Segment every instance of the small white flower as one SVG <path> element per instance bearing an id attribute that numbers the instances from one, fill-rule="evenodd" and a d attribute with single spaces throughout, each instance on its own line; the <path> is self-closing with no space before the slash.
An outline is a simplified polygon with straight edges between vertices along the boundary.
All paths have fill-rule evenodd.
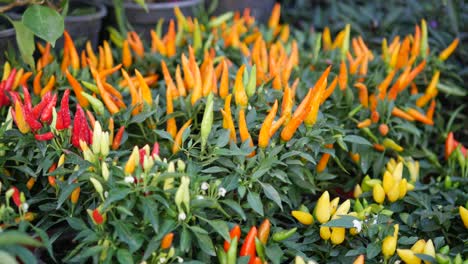
<path id="1" fill-rule="evenodd" d="M 204 198 L 204 196 L 202 195 L 197 195 L 196 198 L 198 200 L 203 200 Z"/>
<path id="2" fill-rule="evenodd" d="M 210 186 L 207 182 L 203 182 L 201 185 L 201 190 L 205 191 L 208 190 L 209 186 Z"/>
<path id="3" fill-rule="evenodd" d="M 161 263 L 166 263 L 166 258 L 162 257 L 161 257 L 159 261 Z"/>
<path id="4" fill-rule="evenodd" d="M 221 187 L 220 187 L 218 191 L 218 195 L 221 197 L 224 197 L 225 196 L 227 191 L 226 190 L 225 188 Z"/>
<path id="5" fill-rule="evenodd" d="M 187 217 L 185 213 L 184 212 L 180 212 L 182 213 L 179 213 L 178 217 L 179 221 L 184 221 L 186 218 Z"/>
<path id="6" fill-rule="evenodd" d="M 108 198 L 108 194 L 109 195 L 108 191 L 105 191 L 104 193 L 104 197 L 107 198 Z"/>
<path id="7" fill-rule="evenodd" d="M 178 256 L 177 259 L 178 264 L 179 263 L 183 263 L 184 261 L 184 259 L 183 258 Z"/>
<path id="8" fill-rule="evenodd" d="M 28 211 L 29 207 L 29 205 L 25 202 L 21 204 L 22 208 L 23 211 L 26 212 Z"/>
<path id="9" fill-rule="evenodd" d="M 352 222 L 354 227 L 358 233 L 362 230 L 362 222 L 358 220 L 353 220 Z"/>
<path id="10" fill-rule="evenodd" d="M 125 180 L 126 183 L 131 183 L 129 184 L 134 183 L 135 180 L 133 176 L 126 176 L 124 180 Z"/>
<path id="11" fill-rule="evenodd" d="M 251 110 L 252 108 L 250 104 L 248 106 L 248 110 Z"/>

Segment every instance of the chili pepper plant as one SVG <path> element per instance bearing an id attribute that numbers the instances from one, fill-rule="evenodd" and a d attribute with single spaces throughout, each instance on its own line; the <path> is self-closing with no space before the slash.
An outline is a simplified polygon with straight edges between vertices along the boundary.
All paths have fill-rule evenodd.
<path id="1" fill-rule="evenodd" d="M 80 51 L 65 30 L 63 51 L 54 51 L 49 44 L 36 43 L 38 54 L 32 66 L 20 59 L 5 62 L 0 87 L 0 140 L 1 218 L 0 254 L 15 262 L 120 263 L 367 263 L 394 263 L 401 260 L 407 263 L 462 263 L 467 256 L 468 226 L 467 196 L 468 180 L 466 149 L 456 129 L 463 118 L 460 109 L 448 115 L 439 100 L 440 86 L 449 73 L 445 61 L 460 43 L 457 38 L 444 50 L 431 48 L 426 20 L 417 21 L 412 32 L 394 36 L 383 36 L 380 47 L 374 48 L 350 25 L 346 25 L 335 35 L 328 30 L 306 34 L 280 21 L 281 6 L 277 3 L 267 24 L 257 24 L 249 9 L 216 17 L 187 17 L 177 8 L 166 32 L 160 26 L 151 31 L 151 41 L 145 42 L 134 31 L 103 41 L 96 52 L 89 44 Z M 73 237 L 67 247 L 56 247 L 64 235 Z"/>

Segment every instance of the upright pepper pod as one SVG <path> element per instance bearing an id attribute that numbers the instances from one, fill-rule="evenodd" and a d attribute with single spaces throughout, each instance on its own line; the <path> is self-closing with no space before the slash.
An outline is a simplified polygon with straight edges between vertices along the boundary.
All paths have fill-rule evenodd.
<path id="1" fill-rule="evenodd" d="M 84 113 L 83 109 L 78 105 L 77 104 L 73 127 L 71 139 L 73 146 L 74 146 L 81 149 L 80 145 L 80 141 L 83 141 L 88 144 L 88 145 L 92 143 L 92 132 L 89 126 Z"/>
<path id="2" fill-rule="evenodd" d="M 257 235 L 257 229 L 254 225 L 250 230 L 245 239 L 240 251 L 239 256 L 250 256 L 249 264 L 250 264 L 254 263 L 256 255 L 256 252 L 255 239 Z"/>
<path id="3" fill-rule="evenodd" d="M 210 93 L 207 99 L 204 112 L 203 117 L 201 124 L 201 146 L 203 151 L 205 147 L 211 130 L 213 121 L 213 109 L 214 105 L 213 98 L 213 93 Z"/>
<path id="4" fill-rule="evenodd" d="M 64 94 L 61 101 L 61 107 L 57 114 L 56 129 L 60 131 L 69 128 L 71 124 L 71 119 L 69 105 L 69 97 L 70 91 L 71 90 L 67 89 Z"/>
<path id="5" fill-rule="evenodd" d="M 227 252 L 231 246 L 231 243 L 236 237 L 239 241 L 241 234 L 241 230 L 239 225 L 235 225 L 231 230 L 230 233 L 230 237 L 231 241 L 228 241 L 226 240 L 224 243 L 224 251 L 226 251 Z"/>

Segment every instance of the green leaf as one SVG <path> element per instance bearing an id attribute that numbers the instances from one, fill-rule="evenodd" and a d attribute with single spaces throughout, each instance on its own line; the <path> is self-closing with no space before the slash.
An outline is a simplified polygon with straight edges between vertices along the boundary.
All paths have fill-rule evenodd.
<path id="1" fill-rule="evenodd" d="M 199 242 L 200 243 L 198 243 L 200 247 L 205 253 L 209 255 L 214 256 L 216 255 L 212 241 L 208 235 L 206 231 L 198 227 L 194 226 L 190 227 L 190 228 L 196 237 Z M 202 230 L 205 232 L 200 232 Z"/>
<path id="2" fill-rule="evenodd" d="M 460 87 L 452 84 L 444 84 L 439 82 L 437 85 L 438 90 L 448 95 L 463 97 L 467 95 L 467 91 Z"/>
<path id="3" fill-rule="evenodd" d="M 148 8 L 145 2 L 145 0 L 134 0 L 134 2 L 141 6 L 146 12 L 148 12 Z"/>
<path id="4" fill-rule="evenodd" d="M 224 238 L 224 240 L 230 240 L 229 229 L 225 221 L 219 220 L 212 220 L 202 219 L 204 220 L 211 226 L 212 226 L 214 230 Z"/>
<path id="5" fill-rule="evenodd" d="M 231 200 L 221 200 L 220 202 L 225 204 L 238 213 L 241 218 L 245 221 L 246 220 L 246 216 L 244 211 L 240 205 L 236 202 Z"/>
<path id="6" fill-rule="evenodd" d="M 249 192 L 247 196 L 247 199 L 250 206 L 253 210 L 262 216 L 264 216 L 263 204 L 262 203 L 259 194 L 254 192 Z"/>
<path id="7" fill-rule="evenodd" d="M 30 31 L 22 22 L 18 21 L 11 21 L 15 29 L 16 33 L 16 39 L 20 53 L 24 61 L 33 69 L 35 68 L 35 64 L 34 60 L 33 55 L 35 49 L 34 42 L 34 37 L 33 32 Z"/>
<path id="8" fill-rule="evenodd" d="M 348 135 L 344 137 L 343 140 L 349 142 L 364 145 L 372 146 L 372 144 L 366 139 L 362 137 L 354 135 Z"/>
<path id="9" fill-rule="evenodd" d="M 42 246 L 42 243 L 33 238 L 26 234 L 18 231 L 5 231 L 7 232 L 0 233 L 0 246 L 18 245 L 16 244 L 18 244 L 26 246 L 38 247 Z"/>
<path id="10" fill-rule="evenodd" d="M 69 198 L 71 194 L 80 184 L 76 183 L 68 185 L 63 184 L 66 186 L 62 188 L 60 188 L 61 192 L 58 200 L 56 209 L 59 209 L 65 201 Z"/>
<path id="11" fill-rule="evenodd" d="M 64 19 L 58 12 L 51 8 L 39 5 L 30 5 L 23 15 L 22 20 L 23 24 L 36 35 L 41 38 L 51 43 L 54 48 L 57 39 L 63 34 L 64 30 Z"/>
<path id="12" fill-rule="evenodd" d="M 126 264 L 130 264 L 134 263 L 131 253 L 126 249 L 118 249 L 117 254 L 117 261 L 118 259 L 119 263 Z"/>
<path id="13" fill-rule="evenodd" d="M 281 210 L 283 210 L 281 198 L 279 192 L 271 185 L 267 183 L 261 183 L 261 185 L 266 196 L 268 198 L 274 202 L 279 206 Z"/>
<path id="14" fill-rule="evenodd" d="M 336 227 L 353 228 L 354 226 L 353 221 L 358 220 L 356 221 L 360 221 L 359 219 L 353 216 L 345 215 L 344 215 L 337 219 L 334 219 L 324 224 L 321 225 L 323 226 L 332 227 Z"/>
<path id="15" fill-rule="evenodd" d="M 375 242 L 371 243 L 367 246 L 366 258 L 371 259 L 375 257 L 380 253 L 381 249 L 379 243 Z"/>

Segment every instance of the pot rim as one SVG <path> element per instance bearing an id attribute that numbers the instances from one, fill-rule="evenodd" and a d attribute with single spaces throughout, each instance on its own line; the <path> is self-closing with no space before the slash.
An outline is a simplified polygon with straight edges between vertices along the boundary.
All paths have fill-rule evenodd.
<path id="1" fill-rule="evenodd" d="M 84 3 L 86 4 L 98 8 L 98 10 L 96 13 L 84 15 L 74 16 L 66 16 L 64 20 L 66 22 L 80 22 L 84 20 L 94 20 L 101 19 L 107 15 L 107 9 L 105 5 L 101 4 L 89 3 Z"/>
<path id="2" fill-rule="evenodd" d="M 3 30 L 0 30 L 0 38 L 3 38 L 13 36 L 15 35 L 15 30 L 12 26 L 12 28 L 8 28 Z"/>
<path id="3" fill-rule="evenodd" d="M 180 7 L 180 8 L 193 6 L 199 4 L 203 3 L 204 0 L 182 0 L 184 1 L 169 3 L 147 3 L 148 10 L 157 9 L 172 9 L 176 6 Z M 125 8 L 130 9 L 144 10 L 141 6 L 135 3 L 131 2 L 125 2 L 124 5 Z"/>

